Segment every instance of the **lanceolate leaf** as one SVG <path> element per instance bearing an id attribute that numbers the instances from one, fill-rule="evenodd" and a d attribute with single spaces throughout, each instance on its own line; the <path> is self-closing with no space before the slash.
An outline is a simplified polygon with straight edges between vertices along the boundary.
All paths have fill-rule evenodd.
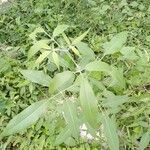
<path id="1" fill-rule="evenodd" d="M 77 138 L 79 135 L 79 121 L 77 115 L 77 109 L 75 105 L 76 104 L 70 101 L 66 101 L 63 106 L 63 110 L 65 119 L 67 123 L 70 128 L 71 132 L 71 135 L 75 138 Z"/>
<path id="2" fill-rule="evenodd" d="M 53 33 L 53 37 L 55 37 L 64 32 L 69 26 L 67 25 L 59 25 L 54 29 Z"/>
<path id="3" fill-rule="evenodd" d="M 95 59 L 95 55 L 93 50 L 88 46 L 89 45 L 83 42 L 79 42 L 81 43 L 76 44 L 77 49 L 78 47 L 79 52 L 83 57 L 84 60 L 85 58 L 90 60 L 94 60 Z"/>
<path id="4" fill-rule="evenodd" d="M 28 52 L 28 59 L 29 59 L 39 51 L 42 49 L 50 49 L 50 47 L 48 45 L 49 40 L 39 40 L 41 41 L 36 41 L 33 46 L 31 46 L 30 50 Z"/>
<path id="5" fill-rule="evenodd" d="M 47 110 L 47 102 L 49 101 L 45 100 L 41 100 L 43 101 L 36 102 L 31 105 L 24 110 L 19 114 L 16 116 L 11 120 L 10 121 L 6 127 L 1 135 L 2 137 L 5 136 L 6 136 L 19 132 L 28 127 L 37 121 Z"/>
<path id="6" fill-rule="evenodd" d="M 107 140 L 109 148 L 111 149 L 109 150 L 119 150 L 119 141 L 117 133 L 117 130 L 115 122 L 112 118 L 109 118 L 109 116 L 105 114 L 104 114 L 102 118 L 102 122 L 104 127 L 104 134 Z"/>
<path id="7" fill-rule="evenodd" d="M 56 65 L 59 70 L 59 58 L 58 54 L 54 51 L 53 51 L 52 55 L 54 62 Z"/>
<path id="8" fill-rule="evenodd" d="M 116 52 L 120 51 L 124 44 L 126 43 L 128 34 L 127 33 L 126 31 L 119 33 L 110 40 L 112 41 L 104 43 L 103 47 L 104 49 L 104 55 L 110 54 L 114 54 Z"/>
<path id="9" fill-rule="evenodd" d="M 74 72 L 68 71 L 64 71 L 64 72 L 56 74 L 55 76 L 52 80 L 49 87 L 49 91 L 52 95 L 54 92 L 58 92 L 62 90 L 63 90 L 68 87 L 71 86 L 74 80 L 75 76 L 73 73 Z"/>
<path id="10" fill-rule="evenodd" d="M 22 70 L 20 71 L 23 76 L 27 79 L 32 82 L 37 83 L 44 86 L 49 86 L 51 79 L 51 77 L 45 74 L 41 71 L 33 70 Z"/>
<path id="11" fill-rule="evenodd" d="M 148 145 L 150 141 L 150 132 L 149 131 L 144 134 L 143 135 L 140 141 L 139 148 L 138 150 L 144 150 Z"/>
<path id="12" fill-rule="evenodd" d="M 38 58 L 35 63 L 37 65 L 38 65 L 52 52 L 50 51 L 44 51 Z"/>
<path id="13" fill-rule="evenodd" d="M 59 145 L 64 142 L 65 142 L 67 138 L 71 136 L 71 131 L 69 127 L 67 126 L 66 126 L 57 137 L 55 143 L 55 145 Z"/>
<path id="14" fill-rule="evenodd" d="M 78 50 L 78 48 L 77 50 L 74 46 L 70 46 L 70 48 L 76 55 L 80 56 L 80 54 Z"/>
<path id="15" fill-rule="evenodd" d="M 106 63 L 99 60 L 98 61 L 96 60 L 86 65 L 85 68 L 87 71 L 97 71 L 108 72 L 108 74 L 111 70 L 111 67 Z"/>
<path id="16" fill-rule="evenodd" d="M 121 96 L 111 95 L 112 96 L 108 96 L 106 100 L 104 101 L 103 105 L 107 107 L 113 108 L 117 107 L 121 105 L 129 100 L 128 96 L 124 95 L 125 96 Z"/>
<path id="17" fill-rule="evenodd" d="M 112 67 L 112 69 L 109 74 L 110 74 L 111 78 L 112 76 L 112 81 L 111 86 L 118 87 L 122 89 L 125 88 L 125 84 L 126 86 L 125 81 L 123 74 L 123 69 L 121 68 Z"/>
<path id="18" fill-rule="evenodd" d="M 89 29 L 81 35 L 75 39 L 73 40 L 72 45 L 75 45 L 81 42 L 88 33 L 90 29 Z"/>
<path id="19" fill-rule="evenodd" d="M 86 120 L 88 121 L 91 126 L 95 127 L 97 126 L 97 122 L 98 110 L 97 101 L 91 86 L 88 81 L 87 79 L 83 78 L 81 82 L 80 93 L 80 99 L 81 107 L 85 116 Z"/>

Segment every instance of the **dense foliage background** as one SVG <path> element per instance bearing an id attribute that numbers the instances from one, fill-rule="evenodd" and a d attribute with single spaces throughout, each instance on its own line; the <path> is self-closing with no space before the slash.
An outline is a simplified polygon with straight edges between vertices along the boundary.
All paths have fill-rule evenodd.
<path id="1" fill-rule="evenodd" d="M 1 141 L 0 149 L 30 150 L 37 149 L 57 149 L 65 147 L 69 148 L 94 149 L 128 150 L 145 149 L 150 149 L 149 143 L 150 137 L 149 121 L 150 109 L 150 26 L 150 0 L 62 0 L 15 0 L 4 3 L 0 5 L 0 123 Z"/>

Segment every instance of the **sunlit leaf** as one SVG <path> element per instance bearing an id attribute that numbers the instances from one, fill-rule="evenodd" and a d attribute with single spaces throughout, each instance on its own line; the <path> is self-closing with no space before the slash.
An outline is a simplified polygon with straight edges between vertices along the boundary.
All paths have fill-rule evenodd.
<path id="1" fill-rule="evenodd" d="M 51 77 L 45 74 L 41 71 L 33 70 L 22 70 L 20 71 L 23 76 L 27 79 L 32 82 L 37 83 L 44 86 L 49 86 L 51 79 Z"/>
<path id="2" fill-rule="evenodd" d="M 85 116 L 86 120 L 88 121 L 91 126 L 96 127 L 97 125 L 97 119 L 98 113 L 97 100 L 92 89 L 92 88 L 87 79 L 83 78 L 81 82 L 80 93 L 80 99 L 81 107 Z"/>
<path id="3" fill-rule="evenodd" d="M 32 40 L 36 41 L 37 34 L 40 33 L 45 33 L 44 29 L 41 27 L 37 27 L 29 36 Z"/>
<path id="4" fill-rule="evenodd" d="M 78 50 L 78 48 L 77 50 L 74 46 L 70 46 L 70 48 L 74 53 L 75 54 L 79 56 L 80 56 L 80 54 Z"/>
<path id="5" fill-rule="evenodd" d="M 111 150 L 119 150 L 119 141 L 117 133 L 117 129 L 116 124 L 114 120 L 114 119 L 111 118 L 110 119 L 108 115 L 104 114 L 102 118 L 102 121 L 104 129 L 104 134 L 107 140 L 108 145 L 110 149 Z"/>
<path id="6" fill-rule="evenodd" d="M 48 45 L 49 40 L 42 40 L 35 42 L 33 46 L 31 46 L 30 50 L 28 52 L 28 59 L 29 59 L 39 51 L 42 49 L 50 49 L 50 47 Z"/>
<path id="7" fill-rule="evenodd" d="M 71 136 L 71 132 L 70 128 L 67 127 L 69 126 L 66 126 L 57 137 L 55 141 L 55 145 L 59 145 L 64 142 L 65 142 L 67 138 Z"/>
<path id="8" fill-rule="evenodd" d="M 72 41 L 72 45 L 75 45 L 81 42 L 88 33 L 90 29 L 88 29 L 88 30 L 78 37 Z"/>
<path id="9" fill-rule="evenodd" d="M 148 145 L 150 141 L 150 133 L 148 132 L 146 132 L 146 133 L 142 135 L 142 137 L 140 141 L 138 150 L 144 150 Z"/>
<path id="10" fill-rule="evenodd" d="M 111 71 L 111 67 L 106 63 L 99 60 L 98 61 L 96 60 L 86 65 L 85 68 L 87 71 L 96 71 L 109 72 Z"/>
<path id="11" fill-rule="evenodd" d="M 114 108 L 119 106 L 128 101 L 129 98 L 125 95 L 126 96 L 121 96 L 111 95 L 110 97 L 109 95 L 103 103 L 103 105 L 107 107 Z"/>
<path id="12" fill-rule="evenodd" d="M 126 42 L 127 41 L 127 37 L 128 35 L 126 31 L 119 33 L 112 38 L 110 42 L 103 43 L 105 44 L 103 46 L 104 50 L 104 55 L 110 54 L 114 54 L 116 52 L 120 51 L 120 50 Z"/>
<path id="13" fill-rule="evenodd" d="M 41 100 L 43 101 L 36 102 L 31 105 L 24 110 L 22 112 L 17 115 L 11 120 L 10 121 L 2 133 L 1 136 L 7 136 L 12 134 L 17 133 L 28 127 L 37 121 L 47 110 L 47 102 L 49 101 L 45 100 Z"/>
<path id="14" fill-rule="evenodd" d="M 75 138 L 77 138 L 79 135 L 79 121 L 77 115 L 77 109 L 75 105 L 76 104 L 70 101 L 66 101 L 63 105 L 63 110 L 65 119 L 67 123 L 70 128 L 71 132 L 71 135 Z"/>
<path id="15" fill-rule="evenodd" d="M 112 67 L 112 69 L 109 74 L 110 74 L 110 75 L 112 78 L 112 82 L 110 86 L 119 87 L 122 89 L 126 87 L 124 86 L 126 86 L 124 77 L 123 73 L 123 69 L 114 67 Z"/>
<path id="16" fill-rule="evenodd" d="M 52 80 L 49 87 L 49 91 L 52 95 L 54 92 L 58 92 L 62 90 L 63 90 L 68 87 L 71 86 L 74 80 L 75 76 L 71 71 L 64 71 L 64 72 L 56 74 L 54 78 Z"/>
<path id="17" fill-rule="evenodd" d="M 84 58 L 82 59 L 86 59 L 85 58 L 90 60 L 94 60 L 95 59 L 95 55 L 93 50 L 88 46 L 89 45 L 83 42 L 79 42 L 81 43 L 76 44 L 77 49 L 78 47 L 79 52 Z"/>
<path id="18" fill-rule="evenodd" d="M 53 33 L 53 37 L 55 37 L 64 32 L 69 26 L 67 25 L 59 25 L 54 29 Z"/>
<path id="19" fill-rule="evenodd" d="M 44 51 L 37 59 L 35 63 L 37 66 L 51 53 L 51 51 Z"/>
<path id="20" fill-rule="evenodd" d="M 124 59 L 135 60 L 138 58 L 138 57 L 135 52 L 135 47 L 131 47 L 127 46 L 129 47 L 123 47 L 120 51 L 123 56 Z"/>
<path id="21" fill-rule="evenodd" d="M 74 146 L 75 148 L 76 144 L 76 140 L 75 142 L 74 138 L 70 137 L 68 138 L 63 142 L 68 146 L 73 147 Z"/>
<path id="22" fill-rule="evenodd" d="M 54 51 L 53 50 L 52 55 L 53 59 L 55 64 L 56 64 L 56 65 L 59 70 L 59 58 L 58 54 Z"/>

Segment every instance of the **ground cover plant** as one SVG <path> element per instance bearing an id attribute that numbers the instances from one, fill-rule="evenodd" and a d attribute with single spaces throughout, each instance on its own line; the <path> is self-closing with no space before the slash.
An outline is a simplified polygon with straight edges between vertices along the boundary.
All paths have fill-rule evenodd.
<path id="1" fill-rule="evenodd" d="M 60 149 L 82 149 L 139 150 L 150 149 L 149 141 L 150 137 L 149 119 L 150 109 L 150 26 L 150 0 L 138 0 L 134 1 L 124 0 L 53 0 L 12 0 L 14 1 L 3 2 L 0 6 L 0 145 L 0 149 L 17 150 L 31 150 L 35 149 L 39 150 Z"/>

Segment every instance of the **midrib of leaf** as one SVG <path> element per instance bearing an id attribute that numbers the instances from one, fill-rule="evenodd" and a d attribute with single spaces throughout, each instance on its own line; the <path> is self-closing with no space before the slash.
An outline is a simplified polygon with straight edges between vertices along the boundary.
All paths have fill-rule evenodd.
<path id="1" fill-rule="evenodd" d="M 45 102 L 33 112 L 28 116 L 26 117 L 16 125 L 18 126 L 23 122 L 29 118 L 33 115 L 44 105 L 45 105 L 45 103 L 49 102 L 47 101 Z M 12 127 L 10 126 L 12 125 L 8 126 L 8 127 Z M 14 129 L 16 128 L 15 126 Z"/>
<path id="2" fill-rule="evenodd" d="M 88 95 L 87 94 L 85 84 L 85 80 L 84 83 L 84 91 L 86 98 L 87 99 L 88 99 Z M 90 106 L 89 102 L 87 102 L 89 110 L 90 110 L 90 120 L 91 118 L 92 110 Z"/>
<path id="3" fill-rule="evenodd" d="M 70 107 L 67 102 L 67 107 L 68 107 L 71 118 L 71 119 L 73 123 L 74 133 L 77 129 L 76 128 L 76 124 L 74 116 L 72 114 L 72 110 L 71 112 Z"/>

